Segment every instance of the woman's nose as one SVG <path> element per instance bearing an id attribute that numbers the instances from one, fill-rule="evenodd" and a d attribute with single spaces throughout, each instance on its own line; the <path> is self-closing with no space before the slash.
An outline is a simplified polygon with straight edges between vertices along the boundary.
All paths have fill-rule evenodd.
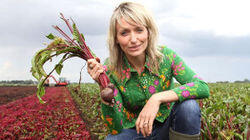
<path id="1" fill-rule="evenodd" d="M 137 40 L 137 35 L 135 33 L 131 33 L 131 43 L 135 43 Z"/>

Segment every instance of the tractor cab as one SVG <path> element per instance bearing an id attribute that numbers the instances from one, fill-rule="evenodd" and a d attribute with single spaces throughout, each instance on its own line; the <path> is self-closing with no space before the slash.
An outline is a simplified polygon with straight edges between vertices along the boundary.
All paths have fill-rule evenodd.
<path id="1" fill-rule="evenodd" d="M 67 82 L 65 77 L 60 77 L 59 80 L 60 84 L 62 82 L 64 82 L 62 83 Z"/>

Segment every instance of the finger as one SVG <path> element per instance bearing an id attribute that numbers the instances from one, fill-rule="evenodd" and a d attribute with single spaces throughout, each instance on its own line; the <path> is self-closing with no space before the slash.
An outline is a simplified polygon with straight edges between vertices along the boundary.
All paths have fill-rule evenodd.
<path id="1" fill-rule="evenodd" d="M 96 61 L 91 64 L 93 68 L 97 66 L 99 65 L 97 65 L 98 63 Z"/>
<path id="2" fill-rule="evenodd" d="M 154 119 L 152 116 L 149 121 L 148 128 L 148 137 L 152 132 Z"/>
<path id="3" fill-rule="evenodd" d="M 93 77 L 92 78 L 96 81 L 98 81 L 98 75 L 97 70 L 98 72 L 98 67 L 94 67 L 92 70 L 92 75 Z"/>
<path id="4" fill-rule="evenodd" d="M 87 66 L 87 70 L 89 74 L 91 73 L 91 69 L 90 66 L 91 62 L 88 62 Z"/>
<path id="5" fill-rule="evenodd" d="M 93 65 L 92 67 L 93 62 L 88 62 L 87 67 L 87 69 L 91 69 L 89 70 L 93 69 Z"/>
<path id="6" fill-rule="evenodd" d="M 145 137 L 145 132 L 144 127 L 145 117 L 143 115 L 139 115 L 141 116 L 140 119 L 141 117 L 140 121 L 139 126 L 141 132 L 144 137 Z"/>
<path id="7" fill-rule="evenodd" d="M 88 59 L 87 62 L 88 63 L 96 61 L 96 60 L 92 58 L 93 59 Z"/>
<path id="8" fill-rule="evenodd" d="M 96 62 L 92 62 L 87 66 L 91 69 L 92 69 L 97 66 L 97 63 Z"/>
<path id="9" fill-rule="evenodd" d="M 140 116 L 139 116 L 136 121 L 135 126 L 136 124 L 136 128 L 137 134 L 139 134 L 140 128 L 139 129 L 140 120 Z"/>
<path id="10" fill-rule="evenodd" d="M 93 64 L 93 69 L 92 69 L 94 74 L 98 73 L 96 72 L 101 68 L 97 66 L 98 65 Z"/>
<path id="11" fill-rule="evenodd" d="M 92 68 L 91 69 L 95 66 L 93 65 L 98 63 L 96 59 L 88 59 L 87 61 L 88 67 Z"/>
<path id="12" fill-rule="evenodd" d="M 146 137 L 147 136 L 151 135 L 149 133 L 149 123 L 146 123 L 149 121 L 145 121 L 145 123 L 143 125 Z"/>
<path id="13" fill-rule="evenodd" d="M 88 59 L 87 62 L 88 65 L 94 62 L 95 61 L 97 60 L 94 59 Z"/>
<path id="14" fill-rule="evenodd" d="M 144 128 L 144 123 L 140 123 L 140 130 L 143 136 L 146 137 L 145 126 Z"/>
<path id="15" fill-rule="evenodd" d="M 90 76 L 91 76 L 93 80 L 96 80 L 95 74 L 96 76 L 95 71 L 96 73 L 96 68 L 92 69 L 88 68 L 88 72 Z"/>
<path id="16" fill-rule="evenodd" d="M 151 116 L 147 115 L 146 114 L 145 120 L 143 124 L 144 129 L 146 137 L 147 136 L 149 136 L 149 121 Z"/>
<path id="17" fill-rule="evenodd" d="M 94 74 L 93 77 L 94 77 L 97 82 L 98 80 L 96 79 L 98 79 L 101 73 L 98 69 Z"/>

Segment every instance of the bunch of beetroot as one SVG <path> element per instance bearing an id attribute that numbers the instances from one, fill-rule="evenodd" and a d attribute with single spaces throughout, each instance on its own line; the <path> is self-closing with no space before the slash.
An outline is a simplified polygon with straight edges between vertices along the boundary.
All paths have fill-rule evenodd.
<path id="1" fill-rule="evenodd" d="M 61 17 L 65 22 L 71 33 L 73 37 L 73 38 L 69 37 L 66 33 L 57 26 L 53 26 L 65 39 L 52 35 L 54 34 L 50 34 L 46 37 L 53 41 L 46 47 L 47 48 L 41 50 L 36 53 L 32 60 L 32 66 L 31 70 L 32 74 L 38 81 L 39 82 L 37 86 L 38 90 L 37 92 L 37 96 L 42 104 L 44 101 L 40 98 L 45 94 L 45 90 L 44 85 L 45 81 L 55 69 L 59 76 L 63 67 L 63 62 L 68 59 L 74 57 L 78 57 L 85 60 L 91 59 L 95 58 L 95 55 L 86 44 L 85 41 L 83 34 L 80 33 L 73 20 L 72 21 L 73 25 L 70 25 L 69 20 L 64 17 L 62 13 L 61 12 Z M 101 92 L 101 96 L 104 101 L 111 103 L 112 100 L 114 96 L 113 93 L 113 87 L 110 83 L 109 79 L 105 73 L 101 73 L 99 77 L 99 80 L 101 85 L 104 90 Z M 59 55 L 63 55 L 60 61 L 55 66 L 53 70 L 48 74 L 45 71 L 43 67 L 46 62 Z"/>

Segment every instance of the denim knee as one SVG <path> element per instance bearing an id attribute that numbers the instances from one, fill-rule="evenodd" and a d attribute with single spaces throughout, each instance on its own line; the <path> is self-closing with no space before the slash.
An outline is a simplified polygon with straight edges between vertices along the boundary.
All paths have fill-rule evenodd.
<path id="1" fill-rule="evenodd" d="M 181 133 L 186 134 L 192 135 L 200 133 L 200 129 L 201 119 L 200 121 L 201 114 L 199 106 L 195 100 L 194 99 L 190 99 L 177 104 L 175 104 L 174 108 L 172 125 L 171 126 L 173 130 Z"/>

